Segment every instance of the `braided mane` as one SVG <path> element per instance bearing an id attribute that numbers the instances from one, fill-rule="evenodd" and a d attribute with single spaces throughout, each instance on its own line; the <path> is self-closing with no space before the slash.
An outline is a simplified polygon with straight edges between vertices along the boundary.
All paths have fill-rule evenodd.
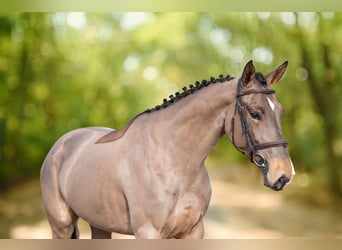
<path id="1" fill-rule="evenodd" d="M 182 89 L 183 91 L 182 93 L 178 92 L 169 96 L 169 100 L 168 98 L 164 98 L 162 104 L 158 105 L 157 105 L 153 108 L 145 110 L 143 113 L 149 113 L 163 109 L 191 94 L 195 92 L 212 84 L 219 83 L 223 83 L 223 82 L 231 80 L 235 78 L 228 75 L 225 78 L 221 73 L 218 78 L 212 77 L 208 80 L 202 80 L 201 82 L 197 81 L 193 84 L 190 84 L 189 87 L 184 86 Z"/>
<path id="2" fill-rule="evenodd" d="M 217 78 L 212 77 L 208 80 L 202 80 L 200 84 L 199 80 L 194 83 L 196 84 L 190 84 L 188 88 L 184 87 L 182 88 L 183 92 L 182 93 L 178 92 L 174 94 L 169 96 L 169 98 L 164 98 L 162 104 L 154 107 L 155 108 L 148 109 L 141 113 L 137 115 L 123 128 L 119 130 L 114 130 L 106 134 L 97 140 L 95 144 L 111 142 L 116 140 L 122 137 L 126 132 L 129 128 L 132 123 L 142 114 L 149 113 L 163 109 L 167 107 L 193 93 L 212 84 L 221 83 L 234 79 L 234 77 L 219 75 L 219 77 Z"/>

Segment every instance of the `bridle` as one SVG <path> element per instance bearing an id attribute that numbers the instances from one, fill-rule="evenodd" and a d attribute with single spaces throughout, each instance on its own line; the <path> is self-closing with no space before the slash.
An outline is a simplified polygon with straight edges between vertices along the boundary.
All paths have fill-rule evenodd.
<path id="1" fill-rule="evenodd" d="M 251 162 L 255 164 L 260 170 L 265 177 L 268 172 L 268 162 L 262 154 L 257 152 L 259 150 L 268 148 L 273 147 L 277 147 L 281 146 L 286 147 L 288 143 L 283 140 L 261 143 L 257 144 L 253 142 L 250 134 L 248 124 L 246 119 L 246 115 L 243 109 L 243 104 L 241 98 L 243 96 L 251 94 L 274 94 L 276 90 L 270 89 L 253 89 L 242 91 L 242 81 L 240 77 L 237 87 L 236 101 L 234 115 L 231 121 L 231 125 L 232 141 L 233 145 L 242 153 L 245 154 L 235 143 L 234 138 L 235 116 L 238 111 L 240 119 L 244 135 L 245 135 L 250 154 L 248 156 Z"/>

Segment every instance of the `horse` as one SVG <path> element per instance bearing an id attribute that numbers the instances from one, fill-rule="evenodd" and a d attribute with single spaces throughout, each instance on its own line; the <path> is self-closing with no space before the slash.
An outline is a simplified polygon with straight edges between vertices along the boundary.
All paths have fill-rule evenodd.
<path id="1" fill-rule="evenodd" d="M 275 92 L 270 86 L 280 80 L 287 68 L 287 61 L 265 76 L 256 70 L 251 60 L 245 66 L 240 78 L 220 75 L 216 78 L 212 77 L 208 80 L 199 81 L 164 99 L 162 104 L 146 110 L 135 117 L 123 128 L 119 130 L 101 127 L 80 128 L 67 133 L 57 140 L 47 155 L 42 166 L 40 176 L 42 196 L 46 215 L 52 231 L 52 238 L 79 238 L 78 218 L 82 218 L 90 225 L 92 238 L 111 238 L 111 232 L 132 235 L 139 239 L 177 238 L 204 238 L 204 227 L 203 220 L 209 205 L 211 194 L 211 187 L 208 174 L 204 164 L 206 158 L 219 139 L 225 134 L 236 148 L 247 156 L 260 170 L 263 176 L 264 185 L 276 191 L 282 190 L 292 179 L 295 172 L 282 132 L 281 123 L 283 108 L 275 96 Z"/>

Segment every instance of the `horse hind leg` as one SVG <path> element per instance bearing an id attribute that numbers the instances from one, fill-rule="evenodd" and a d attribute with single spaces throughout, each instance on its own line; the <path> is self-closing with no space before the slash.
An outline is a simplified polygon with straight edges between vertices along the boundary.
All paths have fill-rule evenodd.
<path id="1" fill-rule="evenodd" d="M 77 223 L 78 222 L 74 223 L 74 229 L 72 234 L 71 239 L 78 239 L 79 237 L 79 232 L 78 228 Z"/>
<path id="2" fill-rule="evenodd" d="M 78 238 L 79 236 L 78 226 L 77 225 L 78 217 L 66 202 L 64 198 L 61 194 L 58 187 L 57 183 L 56 178 L 41 178 L 41 184 L 42 196 L 45 209 L 46 213 L 52 232 L 53 238 L 61 238 L 63 239 Z M 45 176 L 46 172 L 45 170 L 42 175 Z"/>
<path id="3" fill-rule="evenodd" d="M 111 239 L 112 235 L 112 233 L 110 232 L 105 231 L 97 228 L 91 225 L 90 224 L 91 231 L 91 235 L 92 239 Z"/>
<path id="4" fill-rule="evenodd" d="M 53 238 L 64 238 L 62 239 L 79 238 L 79 233 L 77 223 L 79 218 L 76 214 L 67 203 L 60 190 L 59 185 L 59 175 L 61 167 L 62 152 L 61 145 L 62 141 L 58 141 L 50 151 L 45 160 L 41 169 L 40 176 L 40 180 L 42 196 L 44 206 L 47 218 L 51 228 Z"/>
<path id="5" fill-rule="evenodd" d="M 77 223 L 78 221 L 78 217 L 71 209 L 66 206 L 60 204 L 55 207 L 57 208 L 53 210 L 55 211 L 47 211 L 48 220 L 52 231 L 52 235 L 54 239 L 78 239 L 79 237 L 79 232 Z"/>

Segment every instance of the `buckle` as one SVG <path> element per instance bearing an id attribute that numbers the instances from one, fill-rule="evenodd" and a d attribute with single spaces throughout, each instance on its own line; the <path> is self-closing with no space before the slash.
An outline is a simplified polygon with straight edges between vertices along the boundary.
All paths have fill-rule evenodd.
<path id="1" fill-rule="evenodd" d="M 254 153 L 253 156 L 253 160 L 254 164 L 260 168 L 265 168 L 267 166 L 266 162 L 267 162 L 265 158 L 262 154 L 258 153 Z"/>

